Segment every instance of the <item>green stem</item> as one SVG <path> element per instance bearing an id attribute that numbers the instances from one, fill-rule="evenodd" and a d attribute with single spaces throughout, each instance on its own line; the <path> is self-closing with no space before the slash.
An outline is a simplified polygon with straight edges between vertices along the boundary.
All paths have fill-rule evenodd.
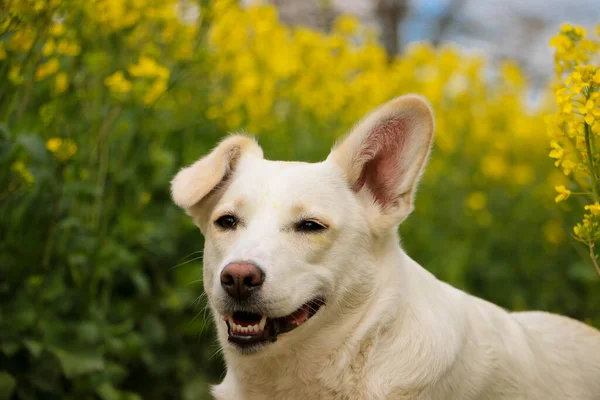
<path id="1" fill-rule="evenodd" d="M 50 262 L 55 241 L 55 233 L 60 214 L 60 203 L 62 195 L 63 181 L 63 166 L 62 163 L 58 169 L 58 182 L 54 188 L 54 201 L 52 209 L 52 214 L 50 223 L 47 234 L 46 243 L 45 243 L 42 261 L 42 266 L 46 269 L 48 268 Z"/>
<path id="2" fill-rule="evenodd" d="M 597 260 L 597 256 L 594 251 L 595 244 L 594 243 L 590 241 L 588 244 L 589 250 L 589 254 L 594 267 L 597 274 L 600 276 L 600 267 L 598 264 Z"/>
<path id="3" fill-rule="evenodd" d="M 592 188 L 595 202 L 599 202 L 598 187 L 598 181 L 594 164 L 593 157 L 593 153 L 591 148 L 590 135 L 591 137 L 590 129 L 589 125 L 584 122 L 585 126 L 585 137 L 586 147 L 591 178 L 592 178 Z"/>

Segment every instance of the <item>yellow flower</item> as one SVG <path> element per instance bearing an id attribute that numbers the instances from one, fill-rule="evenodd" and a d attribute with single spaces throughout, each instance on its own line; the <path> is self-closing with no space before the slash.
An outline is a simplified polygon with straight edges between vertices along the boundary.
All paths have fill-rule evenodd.
<path id="1" fill-rule="evenodd" d="M 585 210 L 590 211 L 590 213 L 595 216 L 596 216 L 600 215 L 600 204 L 597 202 L 593 203 L 595 204 L 590 205 L 586 205 L 584 208 Z"/>
<path id="2" fill-rule="evenodd" d="M 20 71 L 20 66 L 12 66 L 10 70 L 8 75 L 9 79 L 13 84 L 18 85 L 24 82 L 24 79 Z"/>
<path id="3" fill-rule="evenodd" d="M 552 158 L 556 159 L 555 166 L 559 166 L 562 158 L 563 158 L 564 154 L 564 150 L 556 140 L 552 140 L 550 144 L 552 148 L 552 149 L 549 154 L 549 157 Z"/>
<path id="4" fill-rule="evenodd" d="M 36 70 L 35 75 L 36 80 L 41 80 L 57 72 L 59 67 L 59 61 L 55 58 L 53 58 L 46 62 L 47 63 L 40 64 Z"/>
<path id="5" fill-rule="evenodd" d="M 525 79 L 517 63 L 511 62 L 504 62 L 501 66 L 501 73 L 503 78 L 508 82 L 513 85 L 517 87 L 521 87 L 525 84 Z"/>
<path id="6" fill-rule="evenodd" d="M 149 89 L 144 96 L 143 100 L 146 105 L 151 105 L 166 91 L 167 87 L 167 81 L 159 78 L 151 85 Z"/>
<path id="7" fill-rule="evenodd" d="M 24 52 L 28 52 L 31 48 L 36 37 L 36 33 L 30 28 L 25 28 L 16 31 L 14 35 L 7 41 L 7 47 L 13 50 Z"/>
<path id="8" fill-rule="evenodd" d="M 561 166 L 565 175 L 569 175 L 572 171 L 577 165 L 573 162 L 569 160 L 563 160 L 561 164 Z"/>
<path id="9" fill-rule="evenodd" d="M 559 185 L 561 186 L 556 186 L 555 189 L 559 194 L 555 197 L 555 202 L 557 203 L 565 200 L 568 199 L 572 192 L 565 187 L 564 185 Z"/>
<path id="10" fill-rule="evenodd" d="M 482 192 L 472 192 L 465 201 L 465 205 L 472 210 L 477 211 L 483 210 L 487 204 L 487 199 L 486 195 Z"/>
<path id="11" fill-rule="evenodd" d="M 49 39 L 44 45 L 42 49 L 42 54 L 47 57 L 53 54 L 55 50 L 55 43 L 53 39 Z"/>
<path id="12" fill-rule="evenodd" d="M 77 150 L 77 145 L 70 139 L 63 139 L 55 137 L 47 140 L 46 145 L 47 150 L 51 152 L 57 160 L 63 162 L 68 160 L 76 154 Z"/>
<path id="13" fill-rule="evenodd" d="M 542 228 L 542 231 L 546 240 L 550 243 L 555 245 L 559 244 L 563 241 L 565 234 L 561 223 L 557 221 L 551 220 L 544 224 Z"/>
<path id="14" fill-rule="evenodd" d="M 64 92 L 67 90 L 69 83 L 67 74 L 63 72 L 61 72 L 56 75 L 55 80 L 55 92 L 59 94 Z"/>
<path id="15" fill-rule="evenodd" d="M 30 185 L 35 182 L 35 178 L 31 172 L 24 163 L 25 162 L 20 161 L 16 161 L 11 165 L 11 169 L 19 174 L 20 176 L 26 184 Z"/>
<path id="16" fill-rule="evenodd" d="M 357 31 L 360 25 L 359 21 L 356 17 L 348 15 L 344 15 L 337 18 L 334 23 L 334 31 L 344 34 L 351 34 Z"/>
<path id="17" fill-rule="evenodd" d="M 60 23 L 58 23 L 52 25 L 49 30 L 50 35 L 57 37 L 63 35 L 65 31 L 65 27 L 64 24 Z"/>
<path id="18" fill-rule="evenodd" d="M 116 93 L 126 93 L 132 90 L 132 85 L 130 81 L 125 78 L 122 71 L 117 71 L 108 77 L 104 80 L 104 84 L 109 88 L 111 92 Z"/>
<path id="19" fill-rule="evenodd" d="M 489 155 L 484 157 L 481 164 L 482 172 L 488 177 L 495 179 L 500 179 L 504 176 L 506 172 L 508 167 L 505 160 L 501 157 L 497 155 Z"/>
<path id="20" fill-rule="evenodd" d="M 62 139 L 60 138 L 51 138 L 46 141 L 46 149 L 53 153 L 57 152 L 60 147 L 61 147 L 62 143 Z"/>
<path id="21" fill-rule="evenodd" d="M 66 161 L 68 159 L 72 158 L 77 152 L 77 146 L 72 140 L 68 139 L 66 139 L 63 144 L 64 150 L 65 148 L 64 154 L 62 157 L 62 161 Z"/>
<path id="22" fill-rule="evenodd" d="M 560 29 L 562 33 L 567 33 L 573 30 L 573 26 L 572 25 L 567 23 L 564 23 L 560 25 Z"/>
<path id="23" fill-rule="evenodd" d="M 153 59 L 149 57 L 145 56 L 141 56 L 137 64 L 132 65 L 127 69 L 131 76 L 138 77 L 159 77 L 165 79 L 169 79 L 170 71 L 166 68 L 160 65 Z"/>
<path id="24" fill-rule="evenodd" d="M 521 164 L 513 167 L 512 174 L 514 182 L 518 185 L 527 185 L 531 183 L 535 178 L 535 173 L 534 169 L 530 166 L 525 164 Z"/>
<path id="25" fill-rule="evenodd" d="M 70 56 L 77 56 L 80 52 L 81 48 L 80 47 L 76 42 L 63 39 L 61 39 L 57 47 L 57 51 L 62 54 L 64 54 Z"/>

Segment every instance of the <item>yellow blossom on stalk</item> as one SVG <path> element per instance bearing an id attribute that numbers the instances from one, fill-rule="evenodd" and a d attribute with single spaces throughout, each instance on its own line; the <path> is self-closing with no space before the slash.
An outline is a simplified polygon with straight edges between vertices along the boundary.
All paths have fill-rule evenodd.
<path id="1" fill-rule="evenodd" d="M 20 161 L 16 161 L 11 165 L 11 169 L 19 174 L 19 175 L 23 180 L 27 184 L 29 185 L 35 182 L 35 178 L 31 172 L 27 167 L 24 162 Z"/>
<path id="2" fill-rule="evenodd" d="M 53 39 L 49 39 L 44 45 L 42 48 L 42 54 L 47 57 L 52 55 L 54 52 L 56 47 L 55 42 Z"/>
<path id="3" fill-rule="evenodd" d="M 597 202 L 593 203 L 595 204 L 590 205 L 586 205 L 584 208 L 585 210 L 590 211 L 590 213 L 595 216 L 596 216 L 600 215 L 600 204 Z"/>
<path id="4" fill-rule="evenodd" d="M 12 66 L 10 70 L 9 71 L 8 77 L 11 82 L 16 85 L 23 84 L 24 80 L 23 76 L 21 75 L 20 66 Z"/>
<path id="5" fill-rule="evenodd" d="M 337 19 L 334 24 L 334 31 L 344 34 L 351 34 L 357 31 L 360 24 L 357 18 L 353 16 L 348 15 L 344 15 Z"/>
<path id="6" fill-rule="evenodd" d="M 551 39 L 550 45 L 555 48 L 555 70 L 558 83 L 554 93 L 558 109 L 556 113 L 546 119 L 549 134 L 552 138 L 550 145 L 552 149 L 549 156 L 555 160 L 555 165 L 561 168 L 582 195 L 588 196 L 591 204 L 583 208 L 591 214 L 585 215 L 583 221 L 574 227 L 575 238 L 589 246 L 592 259 L 596 262 L 594 251 L 595 242 L 600 240 L 599 222 L 595 217 L 600 216 L 600 164 L 599 140 L 600 130 L 600 67 L 595 63 L 600 55 L 600 38 L 590 38 L 584 28 L 564 24 L 559 34 Z M 557 186 L 556 202 L 565 200 L 572 193 L 564 186 Z M 574 156 L 570 159 L 564 159 L 567 152 Z"/>
<path id="7" fill-rule="evenodd" d="M 487 204 L 487 199 L 486 195 L 482 192 L 478 191 L 479 192 L 474 192 L 469 195 L 465 201 L 465 205 L 470 209 L 475 211 L 479 211 L 484 209 Z"/>
<path id="8" fill-rule="evenodd" d="M 122 71 L 117 71 L 108 77 L 104 80 L 104 84 L 109 88 L 111 92 L 116 93 L 126 93 L 132 90 L 132 85 L 130 81 L 125 78 Z"/>
<path id="9" fill-rule="evenodd" d="M 33 45 L 36 35 L 33 29 L 28 27 L 16 31 L 14 35 L 7 41 L 7 47 L 12 50 L 23 52 L 29 51 Z"/>
<path id="10" fill-rule="evenodd" d="M 143 100 L 146 105 L 151 105 L 166 91 L 167 87 L 167 81 L 163 79 L 157 79 L 150 87 L 144 96 Z"/>
<path id="11" fill-rule="evenodd" d="M 51 152 L 54 153 L 59 149 L 62 144 L 62 139 L 60 138 L 51 138 L 46 141 L 46 149 Z"/>
<path id="12" fill-rule="evenodd" d="M 552 140 L 550 144 L 552 148 L 552 149 L 549 154 L 549 157 L 556 159 L 555 164 L 555 166 L 559 166 L 561 162 L 564 155 L 564 150 L 556 140 Z"/>
<path id="13" fill-rule="evenodd" d="M 53 58 L 46 62 L 47 63 L 40 64 L 36 70 L 35 75 L 36 80 L 41 80 L 51 75 L 52 75 L 58 71 L 59 65 L 58 59 Z"/>
<path id="14" fill-rule="evenodd" d="M 484 174 L 489 177 L 493 179 L 500 179 L 504 176 L 506 172 L 508 167 L 506 161 L 502 157 L 495 155 L 488 155 L 482 159 L 481 169 Z"/>
<path id="15" fill-rule="evenodd" d="M 556 186 L 555 189 L 559 194 L 556 196 L 555 201 L 557 203 L 565 200 L 570 197 L 570 196 L 572 192 L 565 187 L 564 185 L 559 185 L 561 186 Z"/>
<path id="16" fill-rule="evenodd" d="M 169 79 L 170 72 L 167 68 L 160 65 L 153 59 L 147 56 L 141 56 L 137 63 L 129 66 L 128 71 L 132 77 L 146 77 L 148 78 L 157 77 L 164 79 Z"/>
<path id="17" fill-rule="evenodd" d="M 72 158 L 77 152 L 77 146 L 72 139 L 64 139 L 55 137 L 47 140 L 46 145 L 47 150 L 51 152 L 58 161 L 64 162 Z"/>
<path id="18" fill-rule="evenodd" d="M 69 83 L 67 74 L 63 72 L 61 72 L 56 75 L 55 80 L 55 92 L 59 94 L 64 92 L 67 90 Z"/>
<path id="19" fill-rule="evenodd" d="M 561 162 L 561 166 L 563 170 L 563 173 L 568 176 L 568 175 L 572 173 L 572 172 L 577 166 L 578 165 L 574 162 L 570 160 L 564 160 Z"/>
<path id="20" fill-rule="evenodd" d="M 61 40 L 60 40 L 57 47 L 57 51 L 62 54 L 64 54 L 70 56 L 76 56 L 80 53 L 81 49 L 79 45 L 76 42 L 64 39 L 63 39 Z"/>
<path id="21" fill-rule="evenodd" d="M 65 32 L 65 27 L 63 23 L 56 23 L 52 25 L 51 25 L 49 29 L 49 34 L 52 36 L 57 37 L 63 35 Z"/>

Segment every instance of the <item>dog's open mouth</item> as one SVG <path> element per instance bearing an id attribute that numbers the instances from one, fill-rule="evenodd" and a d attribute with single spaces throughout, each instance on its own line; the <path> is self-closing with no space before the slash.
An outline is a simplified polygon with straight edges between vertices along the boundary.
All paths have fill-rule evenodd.
<path id="1" fill-rule="evenodd" d="M 243 348 L 247 348 L 254 345 L 276 341 L 279 334 L 288 332 L 296 328 L 304 323 L 313 316 L 324 304 L 323 299 L 315 299 L 306 303 L 289 315 L 277 318 L 270 318 L 259 314 L 248 312 L 236 312 L 229 316 L 223 317 L 228 327 L 229 341 Z"/>

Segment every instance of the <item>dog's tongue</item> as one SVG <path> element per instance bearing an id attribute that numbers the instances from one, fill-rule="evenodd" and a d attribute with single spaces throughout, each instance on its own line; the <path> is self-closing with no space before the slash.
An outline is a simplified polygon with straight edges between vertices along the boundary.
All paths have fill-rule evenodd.
<path id="1" fill-rule="evenodd" d="M 292 324 L 298 326 L 305 322 L 309 317 L 309 311 L 307 306 L 304 306 L 293 313 L 283 318 L 287 323 Z"/>

